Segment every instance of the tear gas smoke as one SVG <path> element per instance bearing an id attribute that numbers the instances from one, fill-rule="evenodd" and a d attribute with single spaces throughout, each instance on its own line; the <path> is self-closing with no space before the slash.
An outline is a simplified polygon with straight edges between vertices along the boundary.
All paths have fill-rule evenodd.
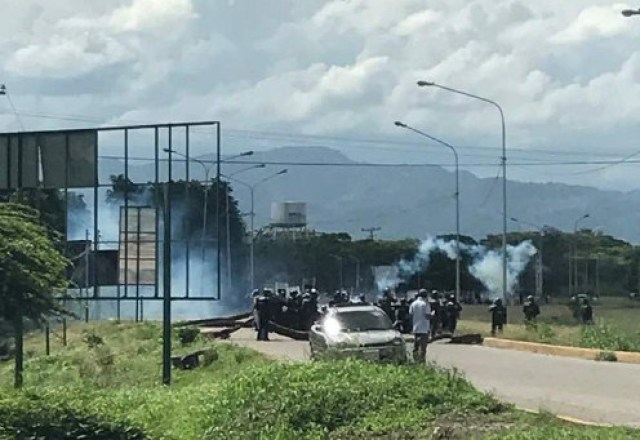
<path id="1" fill-rule="evenodd" d="M 396 286 L 401 282 L 407 280 L 415 274 L 428 268 L 432 252 L 438 251 L 442 252 L 451 260 L 455 260 L 457 256 L 456 242 L 453 240 L 447 241 L 440 238 L 429 237 L 418 245 L 417 254 L 411 259 L 403 259 L 394 265 L 396 269 L 377 279 L 377 284 L 379 291 Z M 469 268 L 469 272 L 485 286 L 492 299 L 502 296 L 503 287 L 502 266 L 502 252 L 498 250 L 492 250 L 480 245 L 467 245 L 460 242 L 460 251 L 471 255 L 472 263 Z M 507 293 L 512 294 L 518 282 L 519 275 L 523 272 L 531 258 L 538 252 L 530 241 L 525 241 L 515 246 L 507 245 Z"/>
<path id="2" fill-rule="evenodd" d="M 492 299 L 502 296 L 503 288 L 503 279 L 502 252 L 494 250 L 485 250 L 485 253 L 478 258 L 475 259 L 473 264 L 469 267 L 469 272 L 485 286 L 490 294 Z M 530 241 L 525 241 L 516 246 L 507 245 L 507 290 L 508 294 L 512 294 L 517 286 L 519 275 L 523 272 L 531 258 L 538 252 Z"/>
<path id="3" fill-rule="evenodd" d="M 187 251 L 186 241 L 177 240 L 172 243 L 171 290 L 173 298 L 184 298 L 187 292 L 187 273 L 188 271 L 189 298 L 216 298 L 217 282 L 217 255 L 215 243 L 209 241 L 204 243 L 205 251 L 203 256 L 201 231 L 196 231 Z M 201 319 L 244 312 L 250 309 L 250 302 L 247 295 L 233 296 L 239 290 L 232 287 L 231 292 L 226 292 L 226 271 L 223 269 L 222 290 L 219 301 L 195 300 L 172 301 L 172 320 L 193 319 Z M 106 203 L 106 191 L 101 189 L 99 195 L 98 214 L 99 249 L 118 249 L 120 210 L 124 203 Z M 139 294 L 145 319 L 160 319 L 163 313 L 162 301 L 146 299 L 155 295 L 155 286 L 130 286 L 100 286 L 100 296 L 116 297 L 118 293 L 122 297 L 134 298 Z M 92 191 L 84 196 L 87 203 L 87 210 L 70 209 L 67 214 L 69 222 L 68 240 L 84 240 L 88 229 L 90 237 L 93 241 L 93 196 Z M 117 316 L 117 301 L 112 301 L 93 301 L 89 302 L 90 312 L 90 319 L 111 319 Z M 177 201 L 172 204 L 172 235 L 175 236 L 182 232 L 184 215 L 186 211 L 185 204 Z M 128 299 L 120 302 L 120 319 L 135 319 L 135 300 Z M 152 205 L 149 191 L 131 197 L 128 203 L 130 207 Z M 158 295 L 162 297 L 162 251 L 156 267 L 159 272 Z M 77 289 L 70 289 L 70 294 L 77 297 L 87 294 Z M 162 221 L 160 221 L 159 240 L 158 246 L 162 246 Z M 76 311 L 81 317 L 83 313 L 76 307 Z M 88 295 L 93 296 L 93 288 Z"/>

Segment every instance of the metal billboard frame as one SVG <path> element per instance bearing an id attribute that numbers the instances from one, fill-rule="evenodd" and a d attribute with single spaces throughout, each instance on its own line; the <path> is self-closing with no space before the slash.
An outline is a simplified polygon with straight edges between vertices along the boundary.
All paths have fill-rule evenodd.
<path id="1" fill-rule="evenodd" d="M 139 302 L 140 296 L 128 297 L 126 287 L 124 296 L 120 296 L 120 282 L 117 283 L 118 293 L 114 296 L 101 296 L 97 278 L 97 257 L 100 243 L 98 226 L 99 198 L 99 188 L 103 187 L 99 178 L 99 133 L 123 131 L 124 161 L 124 181 L 129 182 L 129 145 L 130 133 L 139 130 L 153 130 L 154 146 L 155 189 L 162 185 L 164 198 L 162 213 L 163 220 L 162 260 L 163 292 L 160 296 L 158 270 L 160 209 L 157 202 L 155 219 L 156 223 L 155 246 L 156 257 L 155 286 L 153 297 L 142 297 L 143 301 L 163 300 L 163 383 L 168 386 L 171 382 L 171 304 L 175 301 L 219 301 L 221 297 L 221 245 L 222 239 L 220 219 L 220 203 L 216 203 L 217 295 L 210 297 L 189 297 L 189 260 L 187 255 L 186 295 L 181 297 L 173 297 L 171 291 L 171 250 L 173 241 L 171 231 L 171 207 L 174 129 L 184 129 L 185 160 L 186 199 L 189 200 L 190 130 L 194 127 L 207 127 L 212 129 L 212 136 L 215 140 L 216 160 L 216 201 L 220 200 L 221 164 L 221 125 L 219 121 L 187 122 L 114 126 L 90 128 L 10 132 L 0 133 L 0 138 L 7 138 L 6 158 L 6 189 L 8 193 L 26 189 L 23 185 L 23 165 L 24 139 L 36 139 L 36 149 L 40 148 L 38 139 L 45 136 L 58 135 L 64 136 L 65 167 L 64 178 L 65 184 L 63 188 L 53 187 L 49 188 L 65 192 L 65 252 L 68 246 L 69 146 L 69 135 L 84 133 L 95 133 L 93 165 L 94 184 L 93 189 L 93 244 L 94 262 L 91 275 L 93 288 L 93 297 L 77 298 L 66 296 L 62 300 L 99 301 L 116 301 L 119 313 L 121 301 L 134 300 Z M 165 182 L 160 181 L 160 130 L 166 130 L 168 151 L 167 178 Z M 16 384 L 22 384 L 22 359 L 16 369 Z M 129 193 L 125 190 L 124 205 L 125 213 L 129 208 Z M 12 160 L 13 140 L 16 140 L 17 160 Z M 44 189 L 36 177 L 36 187 L 27 189 Z M 12 165 L 15 161 L 17 167 L 15 179 Z M 186 251 L 188 255 L 190 244 L 186 239 Z M 39 164 L 41 159 L 38 154 L 35 164 Z M 128 232 L 127 234 L 125 249 L 128 243 Z M 128 222 L 127 214 L 124 221 Z"/>

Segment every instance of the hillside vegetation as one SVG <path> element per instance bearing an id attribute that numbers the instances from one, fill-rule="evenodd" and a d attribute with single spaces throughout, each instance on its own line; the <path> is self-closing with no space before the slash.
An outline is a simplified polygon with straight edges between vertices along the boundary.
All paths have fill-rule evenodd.
<path id="1" fill-rule="evenodd" d="M 16 392 L 10 389 L 12 369 L 8 364 L 0 365 L 0 438 L 174 439 L 178 440 L 205 439 L 467 439 L 472 438 L 547 439 L 551 438 L 618 439 L 637 438 L 637 434 L 629 430 L 579 427 L 562 423 L 548 415 L 532 415 L 519 412 L 488 395 L 479 392 L 456 373 L 430 367 L 377 365 L 355 361 L 303 363 L 281 363 L 267 360 L 255 352 L 224 343 L 214 343 L 200 339 L 183 348 L 175 337 L 174 353 L 210 348 L 205 365 L 193 371 L 174 371 L 174 384 L 167 388 L 159 385 L 161 374 L 161 330 L 157 324 L 103 323 L 71 328 L 67 348 L 56 344 L 50 356 L 43 356 L 43 335 L 33 335 L 28 339 L 25 389 Z"/>

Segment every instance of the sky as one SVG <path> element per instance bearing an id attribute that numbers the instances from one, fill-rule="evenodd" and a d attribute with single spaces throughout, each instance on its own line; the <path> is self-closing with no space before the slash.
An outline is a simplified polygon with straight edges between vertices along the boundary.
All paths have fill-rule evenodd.
<path id="1" fill-rule="evenodd" d="M 351 158 L 362 161 L 452 164 L 449 150 L 392 125 L 399 119 L 459 147 L 461 167 L 483 177 L 497 176 L 501 143 L 498 111 L 490 105 L 436 89 L 416 87 L 416 80 L 429 80 L 499 101 L 506 115 L 509 177 L 524 181 L 571 183 L 625 191 L 639 189 L 640 131 L 640 17 L 624 18 L 619 11 L 639 4 L 594 0 L 215 0 L 5 0 L 0 17 L 0 83 L 5 83 L 20 118 L 16 117 L 8 100 L 0 98 L 0 130 L 34 129 L 195 120 L 221 120 L 225 147 L 230 152 L 286 146 L 326 146 L 338 149 Z M 625 158 L 633 163 L 615 163 Z"/>

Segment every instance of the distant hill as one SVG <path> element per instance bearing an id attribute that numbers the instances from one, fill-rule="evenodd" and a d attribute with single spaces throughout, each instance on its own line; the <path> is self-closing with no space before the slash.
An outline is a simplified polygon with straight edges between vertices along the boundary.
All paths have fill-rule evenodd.
<path id="1" fill-rule="evenodd" d="M 427 234 L 451 233 L 455 231 L 454 174 L 439 167 L 418 167 L 412 168 L 352 166 L 359 163 L 351 160 L 338 151 L 323 147 L 284 147 L 258 153 L 246 159 L 250 162 L 269 164 L 267 168 L 250 171 L 237 176 L 249 183 L 255 182 L 284 168 L 288 168 L 288 173 L 258 186 L 256 190 L 256 223 L 264 226 L 269 220 L 271 202 L 277 201 L 307 201 L 310 227 L 322 231 L 346 231 L 357 237 L 362 237 L 361 227 L 381 226 L 378 236 L 390 238 L 423 237 Z M 587 212 L 592 218 L 580 224 L 585 227 L 600 228 L 606 233 L 634 242 L 640 242 L 640 230 L 635 220 L 640 215 L 640 190 L 627 193 L 555 183 L 526 183 L 510 181 L 508 185 L 508 215 L 536 224 L 546 224 L 564 230 L 572 230 L 575 220 Z M 502 210 L 501 183 L 495 179 L 480 178 L 467 171 L 461 173 L 461 230 L 463 234 L 479 237 L 502 231 Z M 154 166 L 131 163 L 130 174 L 138 181 L 153 180 Z M 120 161 L 106 160 L 101 163 L 101 175 L 117 174 L 122 168 Z M 236 195 L 243 211 L 250 211 L 248 189 L 236 184 Z M 223 172 L 229 174 L 249 166 L 248 164 L 223 165 Z M 192 164 L 192 178 L 204 178 L 204 171 L 196 164 Z M 174 164 L 174 176 L 184 176 L 184 164 Z M 509 222 L 509 230 L 520 230 L 519 224 Z M 333 166 L 302 165 L 328 163 Z M 287 162 L 283 165 L 271 164 L 275 162 Z"/>

